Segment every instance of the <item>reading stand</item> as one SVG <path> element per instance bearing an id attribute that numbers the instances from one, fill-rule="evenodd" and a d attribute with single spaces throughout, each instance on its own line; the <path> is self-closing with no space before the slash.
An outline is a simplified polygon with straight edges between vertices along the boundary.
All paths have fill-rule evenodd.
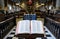
<path id="1" fill-rule="evenodd" d="M 23 21 L 19 21 L 17 24 L 15 35 L 15 37 L 22 37 L 26 39 L 34 39 L 38 37 L 41 37 L 42 39 L 46 39 L 45 36 L 43 23 L 42 21 L 32 20 L 21 20 Z"/>

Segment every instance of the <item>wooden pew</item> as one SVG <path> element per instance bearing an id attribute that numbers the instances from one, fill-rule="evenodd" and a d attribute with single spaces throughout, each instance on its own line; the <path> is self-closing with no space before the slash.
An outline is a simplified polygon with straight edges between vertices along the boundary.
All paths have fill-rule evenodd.
<path id="1" fill-rule="evenodd" d="M 0 23 L 0 39 L 3 39 L 4 36 L 16 25 L 16 18 L 15 17 L 11 17 L 11 18 L 5 20 L 1 22 Z"/>
<path id="2" fill-rule="evenodd" d="M 59 39 L 60 37 L 60 22 L 54 20 L 48 17 L 45 18 L 45 22 L 44 22 L 46 27 L 53 33 L 56 38 L 57 39 Z"/>

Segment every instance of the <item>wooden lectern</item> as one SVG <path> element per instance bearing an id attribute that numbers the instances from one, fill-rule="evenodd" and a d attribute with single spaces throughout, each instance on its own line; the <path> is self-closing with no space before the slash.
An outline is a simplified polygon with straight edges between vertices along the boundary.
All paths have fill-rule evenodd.
<path id="1" fill-rule="evenodd" d="M 19 21 L 17 24 L 15 35 L 17 37 L 23 37 L 27 39 L 35 39 L 36 37 L 40 37 L 44 39 L 45 34 L 44 31 L 44 27 L 42 21 L 33 20 L 29 21 L 31 20 L 21 20 L 23 21 Z"/>

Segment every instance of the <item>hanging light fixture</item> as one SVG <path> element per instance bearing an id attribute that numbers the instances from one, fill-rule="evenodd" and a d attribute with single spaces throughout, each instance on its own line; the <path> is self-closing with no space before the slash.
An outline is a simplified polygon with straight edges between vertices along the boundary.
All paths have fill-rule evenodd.
<path id="1" fill-rule="evenodd" d="M 25 9 L 26 6 L 24 2 L 23 3 L 19 5 L 21 7 Z"/>
<path id="2" fill-rule="evenodd" d="M 36 8 L 37 8 L 41 6 L 41 4 L 40 6 L 38 2 L 36 2 L 36 6 L 35 4 Z"/>
<path id="3" fill-rule="evenodd" d="M 19 3 L 16 3 L 16 5 L 19 5 Z"/>
<path id="4" fill-rule="evenodd" d="M 41 3 L 41 5 L 46 5 L 43 3 Z"/>

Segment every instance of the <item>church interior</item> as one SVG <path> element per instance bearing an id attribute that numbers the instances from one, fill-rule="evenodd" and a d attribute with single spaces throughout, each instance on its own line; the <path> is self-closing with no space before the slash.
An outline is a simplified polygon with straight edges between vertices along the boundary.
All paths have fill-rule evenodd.
<path id="1" fill-rule="evenodd" d="M 60 39 L 60 0 L 0 0 L 0 39 Z"/>

